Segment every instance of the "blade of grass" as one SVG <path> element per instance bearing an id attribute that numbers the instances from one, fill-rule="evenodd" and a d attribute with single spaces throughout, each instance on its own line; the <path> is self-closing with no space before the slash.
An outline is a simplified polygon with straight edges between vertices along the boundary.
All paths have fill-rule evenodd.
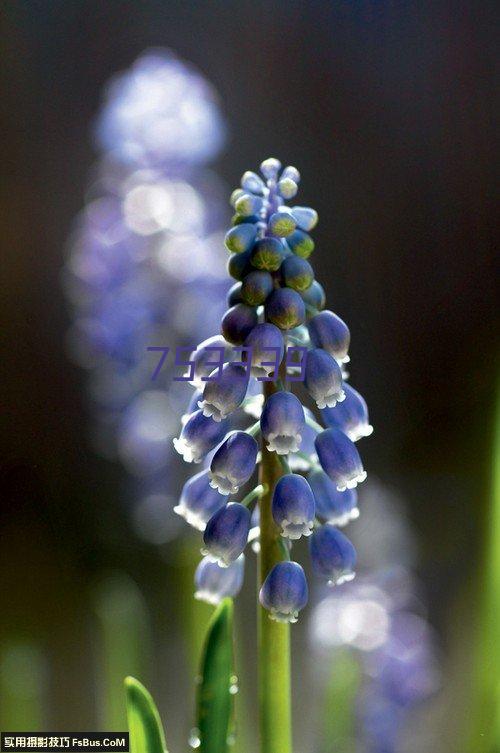
<path id="1" fill-rule="evenodd" d="M 132 677 L 127 677 L 124 682 L 126 691 L 127 718 L 130 735 L 130 747 L 131 753 L 167 753 L 166 744 L 162 724 L 158 711 L 151 695 L 139 681 Z"/>
<path id="2" fill-rule="evenodd" d="M 322 734 L 317 746 L 317 753 L 354 753 L 356 748 L 355 733 L 355 703 L 360 683 L 360 664 L 349 650 L 339 650 L 335 655 L 332 663 L 330 676 L 325 691 L 325 698 L 322 723 L 320 727 Z"/>
<path id="3" fill-rule="evenodd" d="M 233 671 L 233 604 L 231 599 L 224 599 L 215 611 L 210 621 L 202 655 L 197 698 L 197 726 L 199 734 L 201 753 L 225 753 L 227 749 L 227 742 L 232 726 L 232 708 L 231 679 Z"/>
<path id="4" fill-rule="evenodd" d="M 94 587 L 92 594 L 92 600 L 98 628 L 98 654 L 96 664 L 98 675 L 98 705 L 99 723 L 104 730 L 123 730 L 126 719 L 123 704 L 122 685 L 123 677 L 129 674 L 144 677 L 148 676 L 151 654 L 150 619 L 147 606 L 140 590 L 134 581 L 123 572 L 114 572 L 102 578 Z"/>
<path id="5" fill-rule="evenodd" d="M 482 565 L 482 586 L 480 586 L 480 618 L 477 625 L 475 669 L 471 707 L 470 725 L 471 733 L 468 742 L 467 753 L 498 753 L 500 749 L 500 388 L 497 395 L 494 430 L 492 464 L 491 501 L 486 522 L 485 556 Z"/>

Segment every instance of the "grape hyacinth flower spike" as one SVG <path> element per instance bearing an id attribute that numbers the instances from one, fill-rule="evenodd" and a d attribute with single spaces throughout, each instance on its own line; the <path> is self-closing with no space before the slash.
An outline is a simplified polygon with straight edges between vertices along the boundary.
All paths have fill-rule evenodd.
<path id="1" fill-rule="evenodd" d="M 356 553 L 352 544 L 335 526 L 345 525 L 358 516 L 356 487 L 366 476 L 355 441 L 371 432 L 365 402 L 347 383 L 343 365 L 349 358 L 350 331 L 341 318 L 326 308 L 325 292 L 315 277 L 310 258 L 315 246 L 310 234 L 319 219 L 314 209 L 286 204 L 298 193 L 299 171 L 272 158 L 262 162 L 259 175 L 247 170 L 230 200 L 235 213 L 224 243 L 230 255 L 227 268 L 235 281 L 227 296 L 228 309 L 221 320 L 220 332 L 203 344 L 206 354 L 193 353 L 194 375 L 190 381 L 196 392 L 176 446 L 186 460 L 200 461 L 213 451 L 210 467 L 185 485 L 177 511 L 204 533 L 204 556 L 195 574 L 197 597 L 214 604 L 241 589 L 244 553 L 248 542 L 259 557 L 259 580 L 261 753 L 291 753 L 290 719 L 289 628 L 308 601 L 308 587 L 303 567 L 291 557 L 295 540 L 310 535 L 310 556 L 314 572 L 334 586 L 354 577 Z M 252 490 L 243 489 L 258 466 L 259 482 Z M 301 361 L 290 357 L 290 347 L 302 352 Z M 317 409 L 327 428 L 320 424 L 311 408 Z M 242 429 L 252 416 L 257 422 Z M 219 352 L 218 370 L 216 360 L 212 350 Z"/>

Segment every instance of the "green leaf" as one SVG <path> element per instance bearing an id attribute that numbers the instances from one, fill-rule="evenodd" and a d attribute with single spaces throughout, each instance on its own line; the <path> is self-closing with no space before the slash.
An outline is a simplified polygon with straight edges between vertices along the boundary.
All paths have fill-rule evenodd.
<path id="1" fill-rule="evenodd" d="M 356 748 L 355 737 L 355 703 L 360 683 L 361 670 L 358 662 L 352 653 L 347 648 L 336 652 L 333 659 L 329 681 L 326 690 L 322 735 L 317 748 L 318 753 L 329 753 L 333 750 L 337 753 L 354 753 Z"/>
<path id="2" fill-rule="evenodd" d="M 225 753 L 227 749 L 227 741 L 230 729 L 232 710 L 231 680 L 233 664 L 233 644 L 232 640 L 233 622 L 233 604 L 231 599 L 224 599 L 214 612 L 209 624 L 201 660 L 200 679 L 197 696 L 197 724 L 199 735 L 201 753 Z"/>
<path id="3" fill-rule="evenodd" d="M 158 711 L 151 695 L 139 681 L 132 677 L 127 677 L 124 682 L 126 691 L 126 698 L 128 725 L 130 734 L 130 747 L 131 753 L 167 753 L 166 744 L 162 724 Z"/>

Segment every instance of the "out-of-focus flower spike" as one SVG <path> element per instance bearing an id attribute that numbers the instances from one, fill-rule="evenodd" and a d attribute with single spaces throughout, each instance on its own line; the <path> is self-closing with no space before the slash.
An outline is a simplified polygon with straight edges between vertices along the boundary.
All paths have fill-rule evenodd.
<path id="1" fill-rule="evenodd" d="M 299 612 L 304 608 L 308 600 L 308 590 L 307 583 L 303 569 L 298 563 L 291 561 L 285 561 L 275 565 L 266 578 L 261 588 L 259 596 L 260 603 L 269 613 L 270 618 L 279 622 L 293 623 L 297 621 Z"/>
<path id="2" fill-rule="evenodd" d="M 320 577 L 327 580 L 329 585 L 340 585 L 351 580 L 355 577 L 356 553 L 354 546 L 346 536 L 332 525 L 326 524 L 315 530 L 310 540 L 310 553 L 314 572 Z"/>
<path id="3" fill-rule="evenodd" d="M 240 406 L 244 399 L 246 394 L 249 376 L 247 370 L 239 364 L 229 363 L 222 368 L 220 375 L 213 374 L 214 379 L 205 383 L 202 399 L 198 403 L 199 408 L 203 411 L 204 416 L 211 417 L 215 421 L 220 421 L 226 418 Z"/>
<path id="4" fill-rule="evenodd" d="M 368 409 L 365 400 L 357 391 L 348 384 L 344 384 L 345 396 L 345 400 L 334 408 L 329 406 L 322 411 L 322 416 L 327 427 L 333 427 L 341 430 L 354 442 L 364 437 L 370 436 L 374 428 L 369 424 Z"/>
<path id="5" fill-rule="evenodd" d="M 311 340 L 316 347 L 324 349 L 337 360 L 346 361 L 350 342 L 350 333 L 348 327 L 342 319 L 329 310 L 325 310 L 312 317 L 308 323 L 308 327 Z"/>
<path id="6" fill-rule="evenodd" d="M 298 450 L 301 440 L 301 436 L 305 422 L 304 409 L 297 397 L 291 393 L 279 390 L 268 398 L 264 406 L 260 421 L 262 433 L 267 442 L 269 451 L 276 451 L 278 455 L 284 455 Z"/>
<path id="7" fill-rule="evenodd" d="M 214 514 L 208 522 L 204 532 L 204 542 L 205 546 L 202 552 L 223 567 L 227 567 L 242 554 L 247 544 L 250 527 L 251 515 L 249 510 L 244 506 L 238 503 L 229 503 Z"/>
<path id="8" fill-rule="evenodd" d="M 240 591 L 243 584 L 244 575 L 245 557 L 242 553 L 237 559 L 226 567 L 221 567 L 217 562 L 213 562 L 210 557 L 204 557 L 199 564 L 195 573 L 195 598 L 215 606 L 219 604 L 221 600 L 227 597 L 235 597 Z"/>
<path id="9" fill-rule="evenodd" d="M 211 486 L 219 490 L 220 494 L 235 494 L 242 485 L 246 483 L 254 472 L 258 449 L 258 445 L 255 439 L 244 431 L 236 431 L 228 437 L 224 443 L 217 450 L 212 460 L 209 473 Z"/>
<path id="10" fill-rule="evenodd" d="M 318 221 L 318 215 L 316 211 L 309 207 L 295 206 L 290 208 L 299 229 L 306 232 L 310 232 L 316 225 Z"/>
<path id="11" fill-rule="evenodd" d="M 309 536 L 312 532 L 315 514 L 315 502 L 312 490 L 305 478 L 296 474 L 286 474 L 279 479 L 275 487 L 272 500 L 272 514 L 276 525 L 280 527 L 282 536 L 291 540 L 296 540 L 303 536 Z"/>
<path id="12" fill-rule="evenodd" d="M 199 463 L 207 454 L 223 440 L 229 428 L 229 424 L 227 420 L 217 422 L 210 418 L 205 417 L 200 409 L 193 414 L 182 428 L 179 438 L 173 438 L 173 443 L 176 450 L 183 458 L 187 462 Z"/>
<path id="13" fill-rule="evenodd" d="M 228 495 L 222 495 L 210 486 L 210 480 L 208 471 L 204 470 L 189 479 L 185 484 L 182 490 L 178 504 L 174 508 L 174 512 L 184 518 L 188 524 L 201 531 L 205 530 L 206 524 L 213 515 L 216 512 L 227 503 Z"/>
<path id="14" fill-rule="evenodd" d="M 316 508 L 316 515 L 326 522 L 339 526 L 343 526 L 352 520 L 358 517 L 359 513 L 357 505 L 357 491 L 354 489 L 347 489 L 341 492 L 337 489 L 335 484 L 322 469 L 315 468 L 308 474 L 308 480 L 315 498 Z"/>
<path id="15" fill-rule="evenodd" d="M 354 488 L 367 478 L 358 452 L 353 442 L 341 431 L 335 428 L 329 428 L 317 435 L 315 444 L 320 463 L 323 469 L 340 490 Z"/>
<path id="16" fill-rule="evenodd" d="M 257 224 L 243 223 L 229 229 L 225 236 L 225 245 L 228 250 L 233 253 L 243 253 L 251 248 L 255 240 L 257 232 Z"/>
<path id="17" fill-rule="evenodd" d="M 319 348 L 313 348 L 307 352 L 305 371 L 305 387 L 316 402 L 318 408 L 332 408 L 345 399 L 345 393 L 343 388 L 342 375 L 341 370 L 336 360 L 327 352 Z"/>

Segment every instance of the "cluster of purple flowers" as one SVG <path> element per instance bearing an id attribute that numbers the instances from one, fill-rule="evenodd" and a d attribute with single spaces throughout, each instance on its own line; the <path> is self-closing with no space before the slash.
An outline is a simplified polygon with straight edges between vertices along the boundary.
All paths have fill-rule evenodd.
<path id="1" fill-rule="evenodd" d="M 355 540 L 360 549 L 359 578 L 342 590 L 324 593 L 312 612 L 310 624 L 312 649 L 318 654 L 318 666 L 332 666 L 326 656 L 333 650 L 333 668 L 339 651 L 352 650 L 359 660 L 362 678 L 356 706 L 357 736 L 367 753 L 394 753 L 402 748 L 412 715 L 439 687 L 438 658 L 433 633 L 425 617 L 425 609 L 420 587 L 413 573 L 415 542 L 400 501 L 391 491 L 372 481 L 363 491 L 363 501 L 366 512 L 356 529 Z M 421 743 L 417 749 L 433 749 L 432 744 Z M 411 733 L 415 744 L 415 729 Z"/>
<path id="2" fill-rule="evenodd" d="M 371 432 L 366 403 L 345 381 L 350 335 L 347 325 L 334 313 L 325 309 L 325 295 L 308 260 L 315 246 L 310 234 L 317 221 L 317 213 L 309 207 L 285 205 L 296 195 L 300 176 L 295 167 L 282 167 L 277 159 L 268 159 L 260 165 L 260 175 L 247 171 L 230 199 L 235 211 L 232 228 L 226 234 L 229 273 L 236 281 L 228 293 L 228 309 L 222 318 L 221 333 L 203 344 L 190 357 L 195 363 L 191 383 L 196 389 L 184 418 L 182 429 L 173 444 L 187 462 L 203 463 L 203 470 L 185 484 L 176 511 L 204 534 L 204 558 L 196 572 L 197 595 L 213 603 L 238 591 L 242 585 L 244 551 L 248 541 L 258 539 L 258 505 L 252 516 L 248 506 L 263 494 L 258 486 L 238 502 L 233 497 L 253 477 L 259 457 L 258 435 L 279 458 L 285 472 L 272 491 L 272 515 L 283 540 L 286 559 L 271 570 L 260 591 L 260 601 L 275 620 L 294 622 L 307 601 L 308 589 L 302 565 L 290 560 L 291 542 L 309 535 L 312 566 L 317 575 L 332 585 L 353 579 L 357 554 L 352 544 L 339 528 L 357 516 L 356 487 L 366 476 L 355 442 Z M 326 429 L 287 387 L 298 367 L 285 362 L 284 355 L 290 344 L 307 350 L 303 388 L 320 411 Z M 220 377 L 213 380 L 214 364 L 210 357 L 210 346 L 222 349 L 225 361 Z M 277 384 L 264 402 L 261 379 L 271 379 Z M 260 420 L 248 429 L 240 426 L 245 412 Z M 233 346 L 242 350 L 242 364 L 229 363 Z"/>
<path id="3" fill-rule="evenodd" d="M 171 447 L 185 393 L 185 385 L 172 382 L 173 365 L 169 363 L 153 386 L 146 349 L 149 343 L 168 340 L 174 346 L 203 339 L 216 327 L 222 312 L 221 299 L 227 287 L 221 241 L 226 212 L 219 183 L 205 165 L 216 156 L 224 140 L 225 130 L 214 90 L 197 71 L 167 50 L 151 50 L 140 56 L 130 69 L 115 76 L 107 88 L 95 130 L 101 154 L 88 190 L 86 207 L 77 219 L 64 272 L 64 284 L 73 307 L 74 322 L 69 340 L 73 358 L 90 371 L 89 386 L 93 416 L 94 446 L 107 457 L 120 459 L 136 481 L 128 478 L 127 493 L 135 486 L 132 515 L 139 533 L 156 542 L 168 538 L 175 521 L 168 496 L 168 467 L 175 455 Z M 196 255 L 197 265 L 186 264 L 186 256 Z"/>

